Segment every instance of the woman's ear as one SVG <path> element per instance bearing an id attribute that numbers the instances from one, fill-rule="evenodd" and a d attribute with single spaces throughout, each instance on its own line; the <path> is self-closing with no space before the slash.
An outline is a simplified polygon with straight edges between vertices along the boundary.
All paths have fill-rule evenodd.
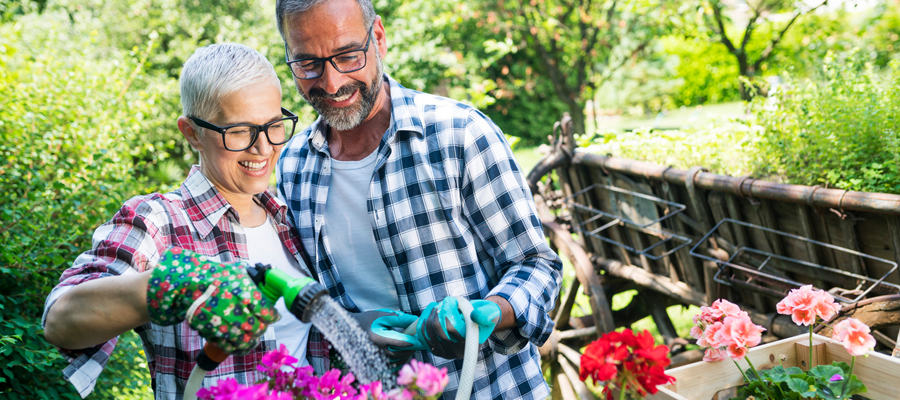
<path id="1" fill-rule="evenodd" d="M 186 117 L 182 116 L 178 118 L 177 124 L 179 129 L 185 138 L 193 148 L 197 151 L 201 153 L 203 152 L 203 145 L 200 139 L 200 134 L 195 127 L 195 125 Z"/>

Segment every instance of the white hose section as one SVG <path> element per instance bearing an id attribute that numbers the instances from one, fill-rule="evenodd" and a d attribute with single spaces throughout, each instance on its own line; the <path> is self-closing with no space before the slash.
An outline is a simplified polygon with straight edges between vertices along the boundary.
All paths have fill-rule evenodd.
<path id="1" fill-rule="evenodd" d="M 197 400 L 197 393 L 201 387 L 202 380 L 208 372 L 200 367 L 197 363 L 193 369 L 185 386 L 183 400 Z M 192 303 L 187 312 L 186 318 L 189 323 L 193 317 L 197 308 L 201 307 L 212 295 L 218 287 L 214 285 L 209 285 L 207 289 L 197 300 Z"/>
<path id="2" fill-rule="evenodd" d="M 473 307 L 468 300 L 458 297 L 458 307 L 465 319 L 466 329 L 465 346 L 463 364 L 458 389 L 457 388 L 456 400 L 468 400 L 471 396 L 476 364 L 478 359 L 479 340 L 479 326 L 471 318 Z"/>
<path id="3" fill-rule="evenodd" d="M 186 400 L 197 400 L 197 393 L 201 387 L 202 381 L 208 372 L 196 364 L 192 371 L 186 384 L 185 387 L 183 399 Z"/>

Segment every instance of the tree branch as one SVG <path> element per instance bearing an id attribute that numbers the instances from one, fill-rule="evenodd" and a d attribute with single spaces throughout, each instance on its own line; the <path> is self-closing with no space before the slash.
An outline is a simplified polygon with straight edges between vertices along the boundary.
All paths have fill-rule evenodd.
<path id="1" fill-rule="evenodd" d="M 775 48 L 781 41 L 788 30 L 792 25 L 803 13 L 798 11 L 787 24 L 772 41 L 763 51 L 758 59 L 754 63 L 754 69 L 758 70 L 763 62 L 765 62 L 772 54 Z M 807 11 L 807 13 L 815 10 L 827 4 L 828 0 L 824 0 L 823 2 Z"/>
<path id="2" fill-rule="evenodd" d="M 756 23 L 761 16 L 762 4 L 759 8 L 755 8 L 753 17 L 749 20 L 747 25 L 745 29 L 744 35 L 741 42 L 740 48 L 741 52 L 746 52 L 746 46 L 748 43 L 756 26 Z"/>
<path id="3" fill-rule="evenodd" d="M 720 40 L 727 48 L 732 54 L 736 55 L 740 54 L 738 50 L 729 39 L 726 34 L 725 30 L 724 23 L 722 16 L 722 11 L 720 6 L 718 2 L 712 5 L 714 16 L 718 27 L 717 31 L 714 27 L 714 31 L 720 36 Z"/>
<path id="4" fill-rule="evenodd" d="M 547 71 L 551 82 L 558 96 L 565 101 L 570 99 L 570 91 L 565 82 L 565 78 L 561 74 L 558 65 L 551 64 L 551 59 L 557 61 L 551 57 L 551 53 L 555 53 L 553 45 L 554 41 L 551 37 L 550 42 L 551 49 L 547 49 L 541 40 L 537 31 L 533 32 L 530 28 L 536 26 L 535 21 L 532 20 L 529 14 L 524 8 L 520 1 L 519 6 L 520 12 L 526 20 L 526 31 L 534 40 L 535 46 L 540 54 L 539 60 Z"/>

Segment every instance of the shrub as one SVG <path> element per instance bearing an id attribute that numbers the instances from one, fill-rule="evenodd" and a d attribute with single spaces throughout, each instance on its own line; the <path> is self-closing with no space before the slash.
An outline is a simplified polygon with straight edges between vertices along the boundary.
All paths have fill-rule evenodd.
<path id="1" fill-rule="evenodd" d="M 747 174 L 751 171 L 758 153 L 758 147 L 763 137 L 763 131 L 761 127 L 748 121 L 733 121 L 726 123 L 710 124 L 698 127 L 691 127 L 680 130 L 654 130 L 646 127 L 629 132 L 609 132 L 594 138 L 583 137 L 579 142 L 582 147 L 588 147 L 592 152 L 647 161 L 663 165 L 670 165 L 676 168 L 685 169 L 695 166 L 703 166 L 715 172 L 737 176 Z"/>
<path id="2" fill-rule="evenodd" d="M 768 100 L 758 99 L 753 102 L 753 108 L 766 132 L 766 138 L 761 147 L 766 160 L 757 167 L 760 174 L 781 176 L 788 182 L 810 185 L 816 184 L 850 190 L 877 192 L 900 193 L 900 121 L 897 117 L 900 113 L 900 62 L 895 61 L 880 73 L 857 51 L 836 57 L 829 53 L 816 79 L 797 80 L 786 77 L 787 84 Z"/>
<path id="3" fill-rule="evenodd" d="M 66 362 L 44 338 L 40 322 L 44 299 L 77 254 L 90 247 L 90 236 L 94 228 L 109 218 L 128 196 L 155 189 L 133 173 L 141 165 L 133 162 L 147 148 L 140 146 L 146 117 L 151 116 L 161 94 L 172 89 L 168 79 L 152 79 L 138 72 L 143 53 L 96 47 L 97 36 L 62 13 L 23 16 L 14 23 L 0 24 L 0 115 L 0 200 L 0 272 L 4 277 L 0 283 L 0 395 L 5 398 L 80 398 L 60 374 Z M 96 398 L 146 395 L 150 379 L 134 333 L 125 335 L 96 388 Z"/>

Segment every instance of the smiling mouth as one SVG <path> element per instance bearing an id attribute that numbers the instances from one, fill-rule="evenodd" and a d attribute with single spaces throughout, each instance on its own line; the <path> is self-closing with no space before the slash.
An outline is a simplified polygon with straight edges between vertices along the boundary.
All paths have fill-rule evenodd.
<path id="1" fill-rule="evenodd" d="M 330 99 L 332 101 L 338 103 L 345 101 L 351 97 L 352 95 L 356 93 L 356 91 L 354 91 L 342 96 L 338 97 L 334 97 Z"/>
<path id="2" fill-rule="evenodd" d="M 268 160 L 266 160 L 261 162 L 241 161 L 238 162 L 240 165 L 249 170 L 254 172 L 263 170 L 268 164 Z"/>

